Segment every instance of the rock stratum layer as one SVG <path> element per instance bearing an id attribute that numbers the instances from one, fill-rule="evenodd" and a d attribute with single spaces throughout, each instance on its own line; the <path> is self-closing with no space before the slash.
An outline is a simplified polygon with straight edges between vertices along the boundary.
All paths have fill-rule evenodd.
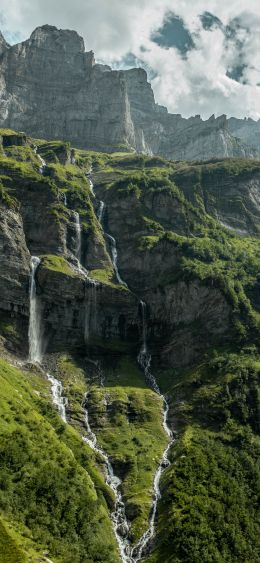
<path id="1" fill-rule="evenodd" d="M 36 29 L 28 40 L 10 47 L 1 35 L 0 56 L 0 125 L 21 130 L 38 138 L 61 139 L 69 140 L 76 146 L 89 149 L 111 151 L 119 148 L 132 149 L 149 154 L 160 155 L 173 160 L 187 160 L 260 155 L 260 121 L 229 119 L 224 116 L 203 121 L 198 115 L 185 120 L 179 115 L 169 114 L 166 108 L 155 103 L 153 91 L 147 80 L 147 73 L 141 68 L 116 71 L 105 65 L 96 64 L 93 52 L 85 52 L 83 39 L 74 31 L 59 30 L 51 26 L 46 25 Z"/>

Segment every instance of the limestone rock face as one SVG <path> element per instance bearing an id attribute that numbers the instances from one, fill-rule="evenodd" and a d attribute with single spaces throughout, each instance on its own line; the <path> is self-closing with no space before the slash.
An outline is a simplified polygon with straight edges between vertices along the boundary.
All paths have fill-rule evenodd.
<path id="1" fill-rule="evenodd" d="M 167 364 L 174 366 L 187 366 L 205 350 L 205 342 L 213 338 L 216 343 L 219 336 L 223 339 L 223 335 L 227 334 L 230 326 L 230 307 L 223 295 L 218 288 L 203 285 L 197 281 L 187 283 L 182 281 L 171 287 L 166 286 L 163 290 L 149 291 L 147 294 L 150 312 L 149 322 L 152 329 L 154 338 L 160 340 L 163 333 L 172 335 L 161 352 L 162 360 Z"/>
<path id="2" fill-rule="evenodd" d="M 247 119 L 242 119 L 230 118 L 228 121 L 229 131 L 230 129 L 231 134 L 240 139 L 244 143 L 245 143 L 249 146 L 254 148 L 259 155 L 260 151 L 260 119 L 257 121 L 253 121 L 255 120 L 249 118 Z"/>
<path id="3" fill-rule="evenodd" d="M 85 52 L 83 39 L 74 31 L 60 30 L 51 26 L 46 25 L 36 29 L 28 40 L 10 47 L 0 35 L 0 126 L 21 130 L 38 138 L 65 139 L 80 147 L 108 151 L 134 147 L 139 152 L 158 154 L 174 160 L 185 159 L 208 159 L 213 157 L 234 156 L 253 156 L 260 151 L 249 131 L 252 124 L 247 122 L 246 128 L 232 121 L 227 121 L 225 116 L 204 121 L 198 116 L 185 120 L 179 115 L 168 114 L 167 109 L 156 104 L 151 86 L 148 82 L 146 72 L 140 68 L 123 71 L 113 71 L 109 66 L 96 64 L 93 52 Z"/>
<path id="4" fill-rule="evenodd" d="M 0 309 L 14 313 L 18 311 L 22 314 L 27 306 L 28 296 L 28 279 L 30 267 L 30 256 L 26 245 L 22 220 L 18 213 L 1 205 L 0 208 Z"/>

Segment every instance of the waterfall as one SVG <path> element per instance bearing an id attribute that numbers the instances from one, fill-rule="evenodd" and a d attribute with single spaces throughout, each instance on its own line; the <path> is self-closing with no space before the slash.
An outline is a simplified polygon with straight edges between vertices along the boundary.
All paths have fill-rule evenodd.
<path id="1" fill-rule="evenodd" d="M 66 416 L 66 412 L 67 400 L 63 395 L 63 387 L 60 381 L 58 381 L 55 377 L 48 373 L 47 372 L 47 377 L 51 384 L 52 395 L 53 399 L 53 403 L 58 409 L 60 416 L 64 422 L 67 422 Z"/>
<path id="2" fill-rule="evenodd" d="M 37 269 L 41 261 L 39 257 L 31 256 L 31 270 L 29 290 L 30 306 L 29 329 L 28 333 L 29 345 L 29 360 L 33 363 L 41 363 L 42 356 L 41 317 L 39 307 L 39 303 L 37 299 L 35 278 Z M 51 387 L 53 399 L 53 404 L 57 406 L 60 415 L 63 421 L 66 422 L 66 413 L 65 408 L 67 403 L 64 397 L 62 396 L 63 390 L 62 384 L 53 376 L 47 373 L 47 378 L 51 383 Z"/>
<path id="3" fill-rule="evenodd" d="M 169 452 L 174 442 L 173 434 L 168 424 L 169 405 L 164 395 L 161 394 L 159 387 L 154 376 L 150 371 L 151 361 L 151 356 L 148 351 L 147 346 L 147 331 L 146 308 L 146 304 L 140 300 L 140 304 L 142 316 L 142 345 L 138 357 L 138 362 L 144 371 L 147 380 L 155 392 L 161 396 L 164 405 L 163 422 L 163 427 L 169 439 L 168 444 L 164 451 L 154 478 L 154 497 L 149 522 L 149 527 L 132 550 L 133 559 L 136 563 L 140 561 L 145 554 L 154 535 L 155 531 L 155 521 L 158 503 L 161 497 L 160 486 L 160 482 L 161 476 L 165 468 L 170 465 L 169 457 Z"/>
<path id="4" fill-rule="evenodd" d="M 105 232 L 104 234 L 109 241 L 111 252 L 112 262 L 117 280 L 120 285 L 125 285 L 123 286 L 128 287 L 126 283 L 121 277 L 119 273 L 118 267 L 118 263 L 117 247 L 115 238 L 111 235 Z M 103 218 L 104 217 L 105 205 L 104 201 L 100 200 L 99 205 L 99 207 L 97 213 L 97 217 L 100 223 L 102 224 Z M 92 185 L 92 191 L 93 195 L 95 195 L 93 182 L 90 179 L 90 181 Z"/>
<path id="5" fill-rule="evenodd" d="M 105 235 L 107 238 L 109 240 L 111 249 L 112 261 L 114 269 L 118 283 L 127 287 L 127 286 L 126 282 L 123 281 L 119 273 L 117 262 L 118 258 L 117 254 L 117 250 L 116 241 L 114 237 L 107 233 L 105 233 Z"/>
<path id="6" fill-rule="evenodd" d="M 81 256 L 81 248 L 82 244 L 81 237 L 81 227 L 79 213 L 75 211 L 74 210 L 75 224 L 76 236 L 75 253 L 77 258 L 80 264 Z"/>
<path id="7" fill-rule="evenodd" d="M 93 170 L 92 165 L 89 170 L 86 174 L 87 178 L 88 178 L 90 190 L 92 195 L 95 197 L 94 188 L 94 186 L 91 175 L 92 173 L 92 168 Z"/>
<path id="8" fill-rule="evenodd" d="M 38 154 L 37 153 L 38 159 L 39 159 L 41 164 L 40 169 L 40 173 L 43 174 L 44 170 L 44 169 L 46 166 L 46 161 Z"/>
<path id="9" fill-rule="evenodd" d="M 100 223 L 102 224 L 105 208 L 105 204 L 104 201 L 100 200 L 99 205 L 98 211 L 97 212 L 97 216 Z"/>
<path id="10" fill-rule="evenodd" d="M 89 445 L 94 451 L 101 455 L 105 463 L 106 469 L 106 483 L 111 488 L 114 493 L 116 501 L 115 502 L 114 510 L 111 514 L 111 519 L 116 539 L 119 547 L 122 563 L 134 563 L 134 560 L 131 555 L 131 548 L 130 541 L 128 537 L 129 533 L 129 527 L 125 513 L 125 507 L 120 490 L 121 485 L 121 481 L 114 473 L 113 468 L 106 453 L 104 451 L 97 443 L 97 438 L 90 425 L 88 411 L 86 407 L 87 395 L 85 396 L 85 424 L 88 435 L 87 437 L 83 437 L 83 441 Z"/>
<path id="11" fill-rule="evenodd" d="M 97 317 L 96 313 L 97 307 L 97 296 L 96 294 L 97 282 L 88 277 L 85 283 L 85 292 L 88 287 L 88 291 L 85 294 L 85 312 L 84 335 L 84 340 L 86 344 L 89 339 L 91 333 L 95 334 L 97 329 Z"/>
<path id="12" fill-rule="evenodd" d="M 33 256 L 31 258 L 31 268 L 29 290 L 29 329 L 28 333 L 29 347 L 29 361 L 33 363 L 40 363 L 42 355 L 41 328 L 41 324 L 39 303 L 37 299 L 36 288 L 36 283 L 35 278 L 37 269 L 40 263 L 40 258 Z"/>

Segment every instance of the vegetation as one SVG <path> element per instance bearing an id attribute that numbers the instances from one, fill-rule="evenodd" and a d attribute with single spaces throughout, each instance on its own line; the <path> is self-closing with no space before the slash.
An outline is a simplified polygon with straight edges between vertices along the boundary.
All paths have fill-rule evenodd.
<path id="1" fill-rule="evenodd" d="M 260 368 L 259 358 L 255 354 L 255 347 L 250 347 L 238 354 L 226 351 L 225 353 L 215 352 L 208 361 L 187 373 L 174 373 L 160 374 L 162 384 L 167 388 L 172 401 L 172 409 L 175 419 L 179 421 L 179 437 L 172 451 L 172 466 L 163 474 L 162 487 L 163 496 L 159 506 L 159 514 L 157 543 L 151 556 L 146 561 L 152 562 L 191 561 L 195 563 L 212 561 L 256 563 L 259 559 L 259 531 L 260 526 L 258 498 L 260 473 L 259 463 L 260 445 L 257 433 L 259 433 L 259 398 L 257 390 L 259 386 Z"/>
<path id="2" fill-rule="evenodd" d="M 58 272 L 70 277 L 76 277 L 78 276 L 78 272 L 74 271 L 72 268 L 63 256 L 50 255 L 46 255 L 42 257 L 41 266 L 42 267 L 54 272 Z"/>
<path id="3" fill-rule="evenodd" d="M 199 364 L 186 369 L 163 369 L 159 348 L 154 351 L 158 356 L 156 377 L 170 404 L 170 420 L 178 433 L 170 454 L 172 463 L 163 474 L 155 542 L 146 558 L 148 563 L 257 563 L 259 559 L 259 515 L 257 508 L 259 485 L 259 370 L 260 283 L 259 218 L 247 191 L 236 188 L 260 171 L 260 161 L 243 159 L 212 160 L 205 163 L 168 162 L 160 158 L 122 152 L 127 147 L 118 147 L 118 152 L 110 154 L 73 149 L 65 142 L 28 139 L 25 145 L 13 145 L 0 151 L 0 203 L 6 208 L 19 210 L 28 196 L 30 204 L 40 201 L 53 230 L 61 239 L 65 230 L 68 246 L 75 233 L 71 227 L 73 211 L 79 213 L 82 230 L 82 257 L 94 245 L 103 251 L 94 256 L 89 276 L 113 290 L 130 291 L 118 283 L 110 262 L 105 259 L 103 230 L 96 216 L 97 201 L 91 190 L 88 173 L 93 166 L 97 196 L 106 202 L 107 210 L 104 223 L 127 249 L 123 266 L 139 296 L 159 293 L 164 295 L 181 281 L 219 289 L 229 305 L 231 322 L 228 338 L 205 342 L 205 353 Z M 42 372 L 21 371 L 0 359 L 0 558 L 3 563 L 23 563 L 50 558 L 55 563 L 117 563 L 119 556 L 109 516 L 115 498 L 104 480 L 104 460 L 81 440 L 87 433 L 85 419 L 87 407 L 91 426 L 122 481 L 122 491 L 133 542 L 147 529 L 153 492 L 153 478 L 167 441 L 162 422 L 162 399 L 150 389 L 136 362 L 136 340 L 103 339 L 93 333 L 79 357 L 70 356 L 65 352 L 47 359 L 64 386 L 69 424 L 64 424 L 51 404 L 49 383 Z M 7 311 L 0 319 L 1 351 L 5 354 L 4 343 L 16 350 L 24 323 L 14 309 L 11 317 Z M 63 255 L 42 255 L 41 267 L 47 275 L 78 276 Z M 149 339 L 159 342 L 161 326 L 150 317 Z M 47 163 L 42 175 L 34 144 Z M 199 322 L 185 324 L 190 332 L 198 330 Z M 227 229 L 223 216 L 234 217 Z"/>
<path id="4" fill-rule="evenodd" d="M 120 288 L 122 290 L 128 291 L 128 289 L 126 286 L 115 281 L 115 275 L 113 271 L 114 270 L 104 269 L 98 269 L 96 270 L 91 270 L 90 273 L 90 277 L 104 284 L 114 288 L 116 289 Z"/>
<path id="5" fill-rule="evenodd" d="M 92 478 L 96 469 L 91 461 L 92 453 L 73 432 L 62 423 L 50 406 L 47 383 L 37 374 L 25 373 L 13 368 L 4 361 L 0 359 L 0 378 L 1 390 L 0 407 L 1 411 L 0 432 L 0 515 L 18 528 L 22 538 L 21 550 L 27 550 L 27 545 L 39 551 L 47 549 L 55 562 L 86 561 L 109 561 L 113 562 L 118 560 L 114 538 L 104 498 L 99 487 L 99 497 L 94 487 L 93 482 L 83 463 L 84 456 L 93 467 Z M 1 542 L 5 541 L 4 527 Z M 21 557 L 17 547 L 17 561 Z M 81 454 L 78 455 L 79 441 Z"/>

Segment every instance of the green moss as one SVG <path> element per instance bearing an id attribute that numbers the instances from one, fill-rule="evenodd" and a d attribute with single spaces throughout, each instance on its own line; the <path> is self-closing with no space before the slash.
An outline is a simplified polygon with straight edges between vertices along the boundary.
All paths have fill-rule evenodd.
<path id="1" fill-rule="evenodd" d="M 77 272 L 73 270 L 67 261 L 63 256 L 49 255 L 43 255 L 41 263 L 41 267 L 45 268 L 52 271 L 64 274 L 64 275 L 72 277 L 76 277 L 78 276 Z"/>
<path id="2" fill-rule="evenodd" d="M 18 137 L 23 137 L 24 135 L 24 133 L 15 131 L 11 129 L 7 128 L 0 128 L 0 135 L 3 136 L 14 136 L 14 135 Z"/>
<path id="3" fill-rule="evenodd" d="M 5 153 L 8 158 L 11 158 L 19 162 L 26 162 L 31 163 L 38 170 L 41 165 L 38 157 L 35 153 L 31 146 L 27 145 L 23 145 L 25 146 L 14 146 L 6 147 L 5 149 Z"/>
<path id="4" fill-rule="evenodd" d="M 0 202 L 7 207 L 15 210 L 18 208 L 18 204 L 17 200 L 9 195 L 8 191 L 4 186 L 2 183 L 1 178 L 0 180 Z"/>
<path id="5" fill-rule="evenodd" d="M 12 535 L 8 529 L 0 518 L 0 551 L 1 559 L 2 563 L 25 563 L 26 561 L 25 553 L 23 553 L 19 546 Z"/>
<path id="6" fill-rule="evenodd" d="M 128 289 L 125 285 L 117 283 L 115 280 L 115 275 L 113 270 L 103 269 L 97 269 L 95 270 L 90 270 L 89 273 L 91 278 L 111 287 L 122 290 L 127 291 L 128 291 Z"/>

